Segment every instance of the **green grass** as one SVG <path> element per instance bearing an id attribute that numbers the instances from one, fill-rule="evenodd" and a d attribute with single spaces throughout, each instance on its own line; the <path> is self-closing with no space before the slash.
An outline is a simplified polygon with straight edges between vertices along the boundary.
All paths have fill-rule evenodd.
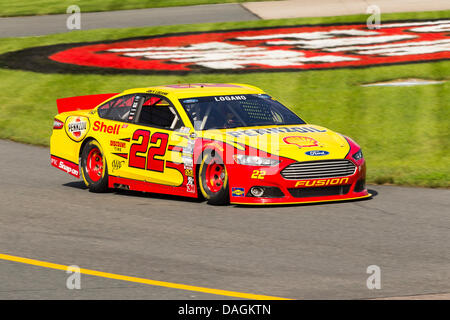
<path id="1" fill-rule="evenodd" d="M 450 82 L 434 85 L 407 87 L 361 87 L 360 84 L 401 78 L 417 78 L 441 80 L 450 80 L 450 62 L 441 62 L 367 68 L 314 71 L 242 74 L 194 74 L 186 76 L 136 75 L 43 74 L 31 72 L 0 69 L 0 89 L 3 97 L 0 107 L 0 138 L 48 146 L 53 118 L 56 112 L 55 99 L 62 97 L 100 93 L 117 92 L 128 88 L 175 83 L 198 82 L 235 82 L 252 84 L 262 88 L 293 109 L 308 122 L 325 126 L 355 139 L 362 147 L 368 163 L 368 182 L 373 183 L 386 183 L 403 185 L 437 187 L 450 187 L 450 119 Z M 209 30 L 276 25 L 289 25 L 307 23 L 355 22 L 365 20 L 365 16 L 263 21 L 240 23 L 230 23 L 107 30 L 78 31 L 65 34 L 15 39 L 0 39 L 0 53 L 33 46 L 71 42 L 119 39 L 125 37 L 159 34 L 168 32 Z M 449 11 L 429 13 L 384 15 L 383 19 L 441 18 L 449 16 Z"/>
<path id="2" fill-rule="evenodd" d="M 135 9 L 166 7 L 179 6 L 198 5 L 224 3 L 240 3 L 250 1 L 268 1 L 266 0 L 74 0 L 18 0 L 14 1 L 0 0 L 0 16 L 21 16 L 34 15 L 57 14 L 65 14 L 68 7 L 72 5 L 78 5 L 82 12 L 92 12 L 109 11 Z"/>

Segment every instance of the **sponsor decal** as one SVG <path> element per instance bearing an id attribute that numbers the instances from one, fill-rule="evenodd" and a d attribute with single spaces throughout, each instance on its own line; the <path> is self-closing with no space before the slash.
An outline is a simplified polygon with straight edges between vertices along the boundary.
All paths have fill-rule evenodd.
<path id="1" fill-rule="evenodd" d="M 241 100 L 239 101 L 246 100 L 246 96 L 242 95 L 238 95 L 240 96 L 224 96 L 214 97 L 215 101 L 221 102 L 222 101 L 234 101 Z"/>
<path id="2" fill-rule="evenodd" d="M 325 186 L 338 185 L 342 185 L 348 183 L 349 179 L 350 178 L 332 178 L 330 179 L 325 179 L 305 180 L 301 180 L 296 182 L 295 187 L 316 187 Z"/>
<path id="3" fill-rule="evenodd" d="M 372 66 L 442 60 L 450 59 L 449 43 L 450 39 L 449 28 L 450 20 L 383 21 L 379 29 L 369 29 L 365 23 L 351 24 L 308 25 L 203 32 L 169 34 L 90 43 L 63 44 L 24 49 L 19 51 L 6 53 L 0 56 L 0 66 L 10 68 L 57 73 L 65 72 L 100 73 L 174 73 L 183 74 L 191 72 L 203 73 L 220 72 L 293 71 Z"/>
<path id="4" fill-rule="evenodd" d="M 324 150 L 313 150 L 305 152 L 306 155 L 313 156 L 325 156 L 329 154 L 329 152 Z"/>
<path id="5" fill-rule="evenodd" d="M 159 95 L 163 95 L 165 96 L 169 93 L 165 91 L 163 91 L 152 89 L 148 90 L 145 92 L 152 94 Z"/>
<path id="6" fill-rule="evenodd" d="M 78 178 L 80 178 L 78 165 L 69 161 L 53 156 L 51 156 L 51 165 L 74 176 Z"/>
<path id="7" fill-rule="evenodd" d="M 185 170 L 185 175 L 188 177 L 193 177 L 194 175 L 193 168 L 191 167 L 186 167 Z"/>
<path id="8" fill-rule="evenodd" d="M 195 193 L 195 181 L 193 176 L 187 176 L 186 191 L 191 193 Z"/>
<path id="9" fill-rule="evenodd" d="M 63 162 L 61 161 L 59 164 L 58 168 L 59 168 L 64 171 L 75 176 L 79 176 L 78 169 L 73 168 L 67 165 Z"/>
<path id="10" fill-rule="evenodd" d="M 70 116 L 66 119 L 65 126 L 66 132 L 69 137 L 70 138 L 74 141 L 79 142 L 83 140 L 89 130 L 89 121 L 87 117 L 77 116 Z"/>
<path id="11" fill-rule="evenodd" d="M 134 118 L 136 114 L 137 107 L 141 98 L 139 95 L 136 95 L 134 99 L 134 101 L 130 109 L 129 116 L 128 115 L 128 120 L 130 121 L 134 120 Z"/>
<path id="12" fill-rule="evenodd" d="M 125 161 L 115 160 L 113 160 L 112 163 L 112 171 L 115 171 L 121 169 L 123 164 L 125 163 Z"/>
<path id="13" fill-rule="evenodd" d="M 127 139 L 114 140 L 110 140 L 109 142 L 109 146 L 113 148 L 113 151 L 120 153 L 123 149 L 127 147 L 127 146 L 126 142 L 130 142 L 129 138 L 125 138 Z"/>
<path id="14" fill-rule="evenodd" d="M 183 103 L 187 104 L 198 103 L 199 100 L 197 99 L 185 99 L 187 100 L 183 100 Z"/>
<path id="15" fill-rule="evenodd" d="M 121 125 L 119 124 L 110 125 L 106 125 L 103 121 L 96 121 L 94 122 L 93 131 L 98 131 L 103 133 L 107 133 L 116 135 L 120 133 L 119 132 Z"/>
<path id="16" fill-rule="evenodd" d="M 185 172 L 185 176 L 187 177 L 187 185 L 186 183 L 187 192 L 194 193 L 196 192 L 194 174 L 194 168 L 193 153 L 195 141 L 193 140 L 188 140 L 188 142 L 187 146 L 183 147 L 181 151 L 182 153 L 182 159 Z"/>
<path id="17" fill-rule="evenodd" d="M 291 144 L 295 145 L 300 148 L 307 147 L 314 147 L 319 146 L 318 142 L 314 139 L 309 137 L 303 136 L 291 136 L 283 138 L 283 141 L 287 144 Z"/>
<path id="18" fill-rule="evenodd" d="M 244 197 L 245 193 L 245 189 L 244 188 L 234 187 L 232 189 L 232 196 L 237 197 Z"/>
<path id="19" fill-rule="evenodd" d="M 195 187 L 194 185 L 190 185 L 188 184 L 186 188 L 187 192 L 191 193 L 195 193 Z"/>
<path id="20" fill-rule="evenodd" d="M 196 140 L 190 139 L 187 140 L 187 145 L 181 148 L 181 154 L 182 162 L 184 165 L 185 169 L 191 169 L 193 165 L 193 157 L 195 141 Z"/>
<path id="21" fill-rule="evenodd" d="M 121 149 L 126 147 L 126 143 L 121 141 L 111 140 L 110 141 L 110 146 L 114 148 L 115 151 L 120 151 L 118 152 L 122 151 L 123 150 Z"/>
<path id="22" fill-rule="evenodd" d="M 285 127 L 267 128 L 255 129 L 239 130 L 227 132 L 230 135 L 234 137 L 247 136 L 257 136 L 266 134 L 281 133 L 286 133 L 297 132 L 301 133 L 318 132 L 326 132 L 326 129 L 318 129 L 313 127 L 305 126 L 299 126 L 297 127 Z"/>

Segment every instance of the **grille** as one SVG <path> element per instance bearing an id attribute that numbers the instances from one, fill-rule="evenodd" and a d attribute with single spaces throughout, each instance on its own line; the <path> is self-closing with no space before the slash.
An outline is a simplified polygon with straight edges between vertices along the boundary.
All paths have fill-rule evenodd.
<path id="1" fill-rule="evenodd" d="M 291 180 L 310 179 L 322 178 L 326 178 L 343 177 L 351 175 L 356 171 L 356 167 L 351 161 L 347 160 L 324 160 L 320 161 L 302 162 L 297 162 L 289 165 L 280 172 L 283 178 Z"/>
<path id="2" fill-rule="evenodd" d="M 322 187 L 300 188 L 289 188 L 288 190 L 293 197 L 300 198 L 312 197 L 327 196 L 340 195 L 344 195 L 348 193 L 351 185 L 342 185 L 340 186 Z"/>

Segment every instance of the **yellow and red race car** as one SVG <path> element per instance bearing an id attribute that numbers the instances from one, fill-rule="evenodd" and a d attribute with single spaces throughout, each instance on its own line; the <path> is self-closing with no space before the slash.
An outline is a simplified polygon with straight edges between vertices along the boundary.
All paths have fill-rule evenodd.
<path id="1" fill-rule="evenodd" d="M 59 115 L 55 116 L 50 146 L 52 165 L 76 177 L 81 177 L 91 192 L 102 192 L 114 188 L 192 197 L 205 197 L 210 204 L 274 204 L 303 203 L 354 199 L 370 197 L 365 185 L 366 166 L 360 147 L 351 139 L 323 127 L 305 123 L 301 118 L 260 89 L 250 85 L 234 84 L 181 84 L 132 89 L 118 94 L 103 94 L 57 99 Z"/>

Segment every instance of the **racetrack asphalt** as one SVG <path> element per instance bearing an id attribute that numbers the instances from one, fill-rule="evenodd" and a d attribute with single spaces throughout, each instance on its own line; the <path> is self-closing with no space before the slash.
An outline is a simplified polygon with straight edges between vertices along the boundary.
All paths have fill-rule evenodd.
<path id="1" fill-rule="evenodd" d="M 50 166 L 49 149 L 1 140 L 0 145 L 1 210 L 0 217 L 0 299 L 196 299 L 239 298 L 206 293 L 201 290 L 193 291 L 81 274 L 81 290 L 68 290 L 65 285 L 69 274 L 62 270 L 4 259 L 1 255 L 11 255 L 64 265 L 75 265 L 87 269 L 172 283 L 295 299 L 363 299 L 425 295 L 450 292 L 450 190 L 383 186 L 368 186 L 375 196 L 370 200 L 311 205 L 266 207 L 210 206 L 203 202 L 176 197 L 127 192 L 89 193 L 81 182 Z M 370 290 L 366 287 L 367 269 L 371 265 L 378 265 L 381 271 L 381 289 Z"/>
<path id="2" fill-rule="evenodd" d="M 375 5 L 379 7 L 382 21 L 384 13 L 399 12 L 433 11 L 450 9 L 450 2 L 446 0 L 423 1 L 419 0 L 374 0 L 369 2 L 365 0 L 323 0 L 319 3 L 315 0 L 286 0 L 282 1 L 247 2 L 241 4 L 235 3 L 158 8 L 100 12 L 90 12 L 84 13 L 81 6 L 81 30 L 85 30 L 105 28 L 116 28 L 137 27 L 221 22 L 244 21 L 263 19 L 275 19 L 362 14 L 368 14 L 367 7 Z M 0 18 L 0 38 L 32 36 L 73 32 L 66 27 L 66 22 L 70 14 Z"/>
<path id="3" fill-rule="evenodd" d="M 85 13 L 81 12 L 80 18 L 81 24 L 81 30 L 85 30 L 105 28 L 119 28 L 189 24 L 194 23 L 202 23 L 225 22 L 258 20 L 258 17 L 240 5 L 232 4 L 222 4 L 159 8 L 130 10 L 103 12 L 91 12 Z M 5 37 L 16 37 L 33 36 L 69 32 L 66 22 L 71 14 L 59 14 L 57 15 L 13 17 L 0 18 L 0 38 Z"/>

